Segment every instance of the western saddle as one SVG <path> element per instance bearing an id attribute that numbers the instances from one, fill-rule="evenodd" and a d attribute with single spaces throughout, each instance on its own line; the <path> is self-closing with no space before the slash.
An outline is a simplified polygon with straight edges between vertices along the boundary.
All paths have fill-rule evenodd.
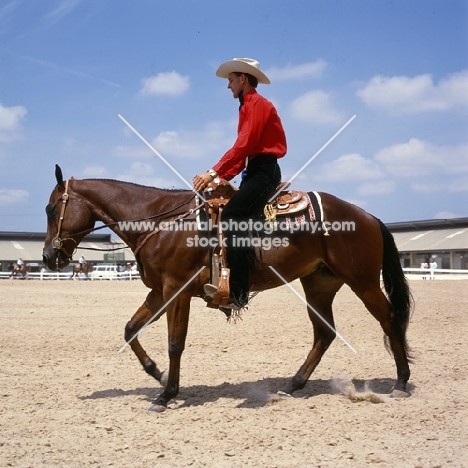
<path id="1" fill-rule="evenodd" d="M 276 189 L 277 197 L 265 206 L 264 213 L 266 221 L 274 221 L 277 216 L 284 216 L 303 211 L 307 208 L 310 202 L 306 192 L 298 191 L 288 191 L 289 183 L 281 182 Z M 203 192 L 203 196 L 206 201 L 208 213 L 213 220 L 217 218 L 220 210 L 224 207 L 238 189 L 233 186 L 226 179 L 219 179 L 219 182 L 212 181 Z"/>

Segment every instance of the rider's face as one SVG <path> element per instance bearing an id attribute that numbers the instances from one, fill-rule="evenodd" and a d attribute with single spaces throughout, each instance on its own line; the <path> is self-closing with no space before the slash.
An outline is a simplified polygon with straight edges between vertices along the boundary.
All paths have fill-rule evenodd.
<path id="1" fill-rule="evenodd" d="M 233 95 L 233 96 L 236 100 L 238 98 L 240 93 L 243 89 L 246 78 L 244 74 L 242 74 L 239 76 L 233 73 L 229 74 L 228 82 L 228 86 L 226 87 L 232 91 Z"/>

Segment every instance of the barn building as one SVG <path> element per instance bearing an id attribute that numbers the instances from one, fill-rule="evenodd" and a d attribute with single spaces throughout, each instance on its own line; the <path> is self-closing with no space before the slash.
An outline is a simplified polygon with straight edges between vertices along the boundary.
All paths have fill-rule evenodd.
<path id="1" fill-rule="evenodd" d="M 447 269 L 468 269 L 468 218 L 458 218 L 454 219 L 417 221 L 411 222 L 390 223 L 386 225 L 394 236 L 400 256 L 402 267 L 419 267 L 424 260 L 436 259 L 438 268 Z"/>
<path id="2" fill-rule="evenodd" d="M 10 271 L 14 263 L 20 258 L 31 267 L 31 272 L 38 271 L 43 267 L 42 258 L 42 254 L 46 233 L 10 232 L 0 232 L 0 272 Z M 66 270 L 71 270 L 72 266 L 76 264 L 81 255 L 84 255 L 87 261 L 95 264 L 102 263 L 109 263 L 116 264 L 133 262 L 135 259 L 131 250 L 119 240 L 112 239 L 110 234 L 98 234 L 94 233 L 86 236 L 78 247 L 73 257 L 75 261 Z"/>

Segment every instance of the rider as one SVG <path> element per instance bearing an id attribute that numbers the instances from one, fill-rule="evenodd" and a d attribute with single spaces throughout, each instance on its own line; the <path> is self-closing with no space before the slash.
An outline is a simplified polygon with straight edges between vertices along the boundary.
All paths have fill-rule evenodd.
<path id="1" fill-rule="evenodd" d="M 273 104 L 255 91 L 258 83 L 269 84 L 270 80 L 260 69 L 260 64 L 256 60 L 248 58 L 235 58 L 221 64 L 216 73 L 218 77 L 228 79 L 228 87 L 232 92 L 234 98 L 240 101 L 237 140 L 213 168 L 194 177 L 194 189 L 198 191 L 203 189 L 213 180 L 218 177 L 230 180 L 245 169 L 239 189 L 222 210 L 222 220 L 229 226 L 224 231 L 227 247 L 226 253 L 230 274 L 231 308 L 240 308 L 248 303 L 248 294 L 249 248 L 236 246 L 236 239 L 245 238 L 249 235 L 238 228 L 238 223 L 259 215 L 281 181 L 281 174 L 277 159 L 285 156 L 287 148 L 285 134 L 281 121 Z M 214 296 L 217 288 L 211 285 L 205 285 L 207 295 Z"/>
<path id="2" fill-rule="evenodd" d="M 82 255 L 79 260 L 80 270 L 81 271 L 85 270 L 84 269 L 84 266 L 87 265 L 87 261 L 84 256 L 85 255 Z"/>
<path id="3" fill-rule="evenodd" d="M 19 267 L 22 267 L 24 264 L 24 260 L 23 262 L 22 258 L 19 258 L 16 263 Z"/>

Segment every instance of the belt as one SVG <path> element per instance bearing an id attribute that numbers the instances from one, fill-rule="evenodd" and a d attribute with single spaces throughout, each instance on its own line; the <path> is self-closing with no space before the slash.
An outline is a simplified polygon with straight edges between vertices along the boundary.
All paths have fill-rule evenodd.
<path id="1" fill-rule="evenodd" d="M 277 156 L 272 154 L 256 154 L 258 155 L 253 155 L 248 157 L 248 163 L 249 165 L 253 163 L 257 164 L 258 163 L 268 163 L 277 162 Z"/>

